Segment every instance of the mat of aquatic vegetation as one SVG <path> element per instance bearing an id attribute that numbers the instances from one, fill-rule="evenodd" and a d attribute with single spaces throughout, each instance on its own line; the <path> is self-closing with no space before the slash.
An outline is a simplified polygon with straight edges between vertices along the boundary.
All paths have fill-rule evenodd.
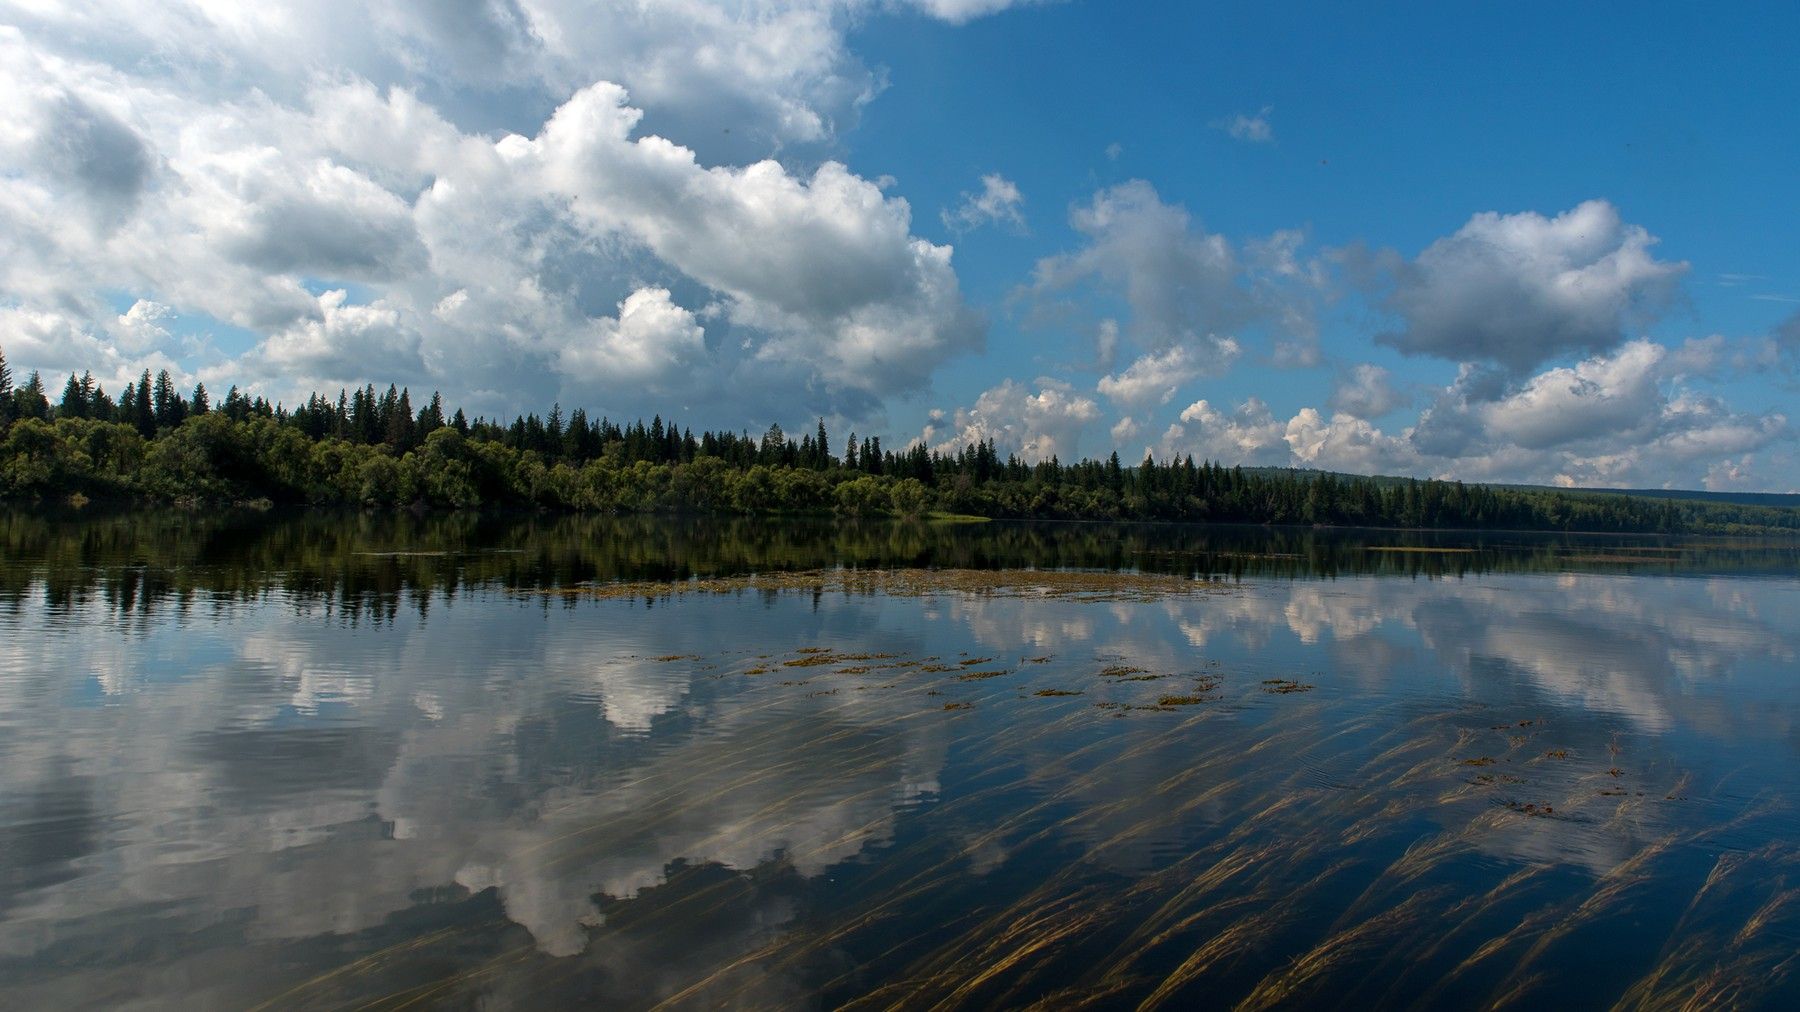
<path id="1" fill-rule="evenodd" d="M 1146 602 L 1229 592 L 1231 587 L 1221 583 L 1158 574 L 1061 570 L 892 569 L 832 569 L 754 574 L 669 581 L 634 581 L 580 585 L 545 593 L 603 598 L 638 598 L 759 591 L 830 592 L 917 597 L 953 592 L 981 596 L 1100 601 Z"/>

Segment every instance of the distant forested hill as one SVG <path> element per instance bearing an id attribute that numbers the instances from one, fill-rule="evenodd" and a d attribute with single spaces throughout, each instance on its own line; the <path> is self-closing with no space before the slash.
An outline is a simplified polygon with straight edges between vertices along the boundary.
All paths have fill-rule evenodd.
<path id="1" fill-rule="evenodd" d="M 1557 493 L 1577 495 L 1614 495 L 1653 499 L 1667 499 L 1705 503 L 1717 503 L 1785 509 L 1800 509 L 1800 493 L 1748 492 L 1731 491 L 1726 492 L 1686 489 L 1638 489 L 1573 487 L 1510 483 L 1488 483 L 1493 487 L 1528 493 Z M 1315 469 L 1258 467 L 1246 468 L 1246 472 L 1274 476 L 1294 475 L 1309 476 L 1328 474 L 1341 480 L 1362 479 L 1384 486 L 1398 485 L 1417 479 L 1388 475 L 1360 476 L 1344 472 L 1328 472 Z"/>

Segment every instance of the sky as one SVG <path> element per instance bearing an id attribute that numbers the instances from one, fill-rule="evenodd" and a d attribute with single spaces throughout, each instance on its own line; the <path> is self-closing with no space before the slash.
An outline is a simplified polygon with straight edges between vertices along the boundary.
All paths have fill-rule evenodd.
<path id="1" fill-rule="evenodd" d="M 1266 5 L 1056 0 L 322 0 L 265 3 L 0 0 L 0 349 L 17 376 L 41 369 L 54 394 L 68 373 L 89 370 L 113 393 L 145 369 L 294 403 L 313 391 L 392 382 L 493 417 L 579 406 L 618 419 L 660 414 L 697 429 L 829 428 L 950 451 L 979 439 L 1026 458 L 1186 456 L 1238 464 L 1585 486 L 1800 491 L 1795 403 L 1800 388 L 1799 65 L 1791 56 L 1800 7 L 1720 9 L 1670 4 Z"/>

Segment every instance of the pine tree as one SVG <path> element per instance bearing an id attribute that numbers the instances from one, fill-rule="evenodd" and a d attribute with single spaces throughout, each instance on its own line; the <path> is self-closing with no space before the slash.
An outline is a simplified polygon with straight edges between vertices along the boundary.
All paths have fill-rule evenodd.
<path id="1" fill-rule="evenodd" d="M 209 397 L 203 382 L 198 382 L 194 390 L 191 405 L 191 413 L 196 416 L 206 414 L 210 409 Z"/>

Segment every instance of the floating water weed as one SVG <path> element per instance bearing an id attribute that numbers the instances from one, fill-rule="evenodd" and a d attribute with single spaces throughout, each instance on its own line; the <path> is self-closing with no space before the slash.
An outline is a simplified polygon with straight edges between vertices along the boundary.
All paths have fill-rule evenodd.
<path id="1" fill-rule="evenodd" d="M 626 581 L 538 591 L 559 596 L 581 595 L 606 599 L 649 599 L 696 594 L 731 594 L 758 591 L 815 593 L 821 592 L 898 597 L 923 597 L 952 592 L 978 596 L 1087 601 L 1155 602 L 1172 598 L 1233 593 L 1227 585 L 1175 576 L 1144 573 L 1059 570 L 881 569 L 829 569 L 670 581 Z"/>

